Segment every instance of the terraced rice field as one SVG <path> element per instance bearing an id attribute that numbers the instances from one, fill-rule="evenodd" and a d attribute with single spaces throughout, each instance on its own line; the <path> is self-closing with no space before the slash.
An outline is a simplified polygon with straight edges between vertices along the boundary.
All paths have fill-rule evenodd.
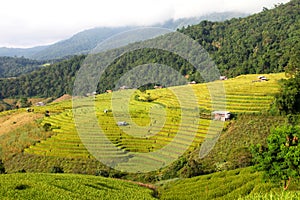
<path id="1" fill-rule="evenodd" d="M 295 199 L 299 199 L 299 192 L 295 190 L 299 187 L 297 180 L 290 186 L 294 188 L 294 190 L 287 191 L 283 191 L 279 184 L 273 184 L 269 182 L 264 183 L 261 178 L 261 173 L 257 172 L 250 168 L 243 168 L 234 170 L 221 172 L 185 179 L 172 180 L 164 183 L 156 183 L 161 186 L 159 192 L 161 194 L 159 199 L 181 199 L 192 200 L 196 199 L 203 200 L 218 199 L 227 200 L 238 199 L 242 200 L 247 199 L 280 199 L 284 200 Z"/>
<path id="2" fill-rule="evenodd" d="M 153 191 L 144 187 L 139 186 L 135 184 L 124 181 L 93 176 L 68 174 L 47 174 L 35 173 L 37 174 L 29 173 L 17 173 L 13 174 L 0 174 L 0 193 L 1 199 L 22 199 L 26 200 L 31 199 L 68 199 L 72 200 L 77 199 L 117 199 L 121 200 L 126 199 L 130 200 L 135 199 L 155 199 L 153 196 Z"/>
<path id="3" fill-rule="evenodd" d="M 270 80 L 265 82 L 251 82 L 257 79 L 257 75 L 246 75 L 223 81 L 218 81 L 213 83 L 189 85 L 142 92 L 131 90 L 120 91 L 109 94 L 101 94 L 94 97 L 78 99 L 79 104 L 74 104 L 73 110 L 69 109 L 58 114 L 45 117 L 41 124 L 51 124 L 51 127 L 57 134 L 48 139 L 26 149 L 26 153 L 48 156 L 54 156 L 76 158 L 94 158 L 87 149 L 93 148 L 101 157 L 110 157 L 114 155 L 121 159 L 128 159 L 128 153 L 154 153 L 169 145 L 168 156 L 175 160 L 180 153 L 197 148 L 206 138 L 212 138 L 219 133 L 226 124 L 206 118 L 200 118 L 199 110 L 209 112 L 216 110 L 227 110 L 234 113 L 247 112 L 260 112 L 268 109 L 278 88 L 277 80 L 284 78 L 284 74 L 269 74 L 265 76 Z M 68 103 L 58 103 L 53 105 L 53 111 L 63 110 L 60 105 L 68 107 Z M 138 101 L 139 96 L 145 95 L 152 98 L 153 102 L 146 102 Z M 118 121 L 127 121 L 129 126 L 117 126 Z M 113 143 L 111 150 L 103 141 Z M 159 158 L 152 155 L 151 159 L 157 160 Z M 48 109 L 52 112 L 50 105 Z"/>

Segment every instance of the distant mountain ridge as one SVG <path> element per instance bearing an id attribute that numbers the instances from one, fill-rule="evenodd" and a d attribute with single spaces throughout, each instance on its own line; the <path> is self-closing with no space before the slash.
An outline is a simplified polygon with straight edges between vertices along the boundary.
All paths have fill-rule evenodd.
<path id="1" fill-rule="evenodd" d="M 26 48 L 16 48 L 0 47 L 0 56 L 19 57 L 24 57 L 29 58 L 33 55 L 42 50 L 48 47 L 49 46 L 36 46 L 38 47 Z"/>
<path id="2" fill-rule="evenodd" d="M 223 22 L 217 22 L 203 21 L 197 25 L 191 26 L 178 30 L 194 39 L 206 50 L 217 65 L 221 74 L 228 77 L 232 77 L 244 74 L 265 74 L 269 73 L 282 72 L 288 63 L 292 62 L 290 56 L 297 56 L 300 48 L 300 0 L 292 0 L 286 4 L 281 4 L 270 10 L 266 9 L 260 13 L 244 18 L 227 20 Z M 0 79 L 0 98 L 17 97 L 25 96 L 48 97 L 57 97 L 66 94 L 71 94 L 76 73 L 86 56 L 75 56 L 71 59 L 40 69 L 28 74 L 12 79 Z M 108 87 L 112 88 L 118 78 L 139 64 L 150 63 L 156 63 L 165 64 L 174 68 L 184 76 L 189 74 L 189 79 L 197 81 L 200 74 L 188 65 L 187 61 L 176 57 L 169 52 L 165 52 L 154 49 L 149 49 L 145 48 L 137 51 L 126 53 L 108 67 L 100 78 L 99 91 L 100 92 Z"/>
<path id="3" fill-rule="evenodd" d="M 94 48 L 95 48 L 97 44 L 113 35 L 126 31 L 137 28 L 139 27 L 127 26 L 123 27 L 99 27 L 91 29 L 85 30 L 74 35 L 70 38 L 65 40 L 60 41 L 54 44 L 46 46 L 35 47 L 26 49 L 18 48 L 0 48 L 0 56 L 15 56 L 19 57 L 23 56 L 31 59 L 42 60 L 57 59 L 72 55 L 86 54 Z M 175 20 L 169 20 L 161 24 L 156 24 L 152 26 L 166 28 L 175 30 L 182 27 L 190 25 L 197 24 L 201 21 L 205 20 L 214 21 L 222 21 L 233 18 L 245 17 L 248 14 L 236 12 L 225 12 L 221 13 L 214 13 L 198 17 L 187 18 L 183 18 Z"/>

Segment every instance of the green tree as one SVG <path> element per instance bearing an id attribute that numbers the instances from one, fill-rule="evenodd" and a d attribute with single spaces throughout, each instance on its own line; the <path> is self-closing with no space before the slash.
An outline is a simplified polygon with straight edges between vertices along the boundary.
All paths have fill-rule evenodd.
<path id="1" fill-rule="evenodd" d="M 271 134 L 267 137 L 267 148 L 260 145 L 252 146 L 251 150 L 253 157 L 253 161 L 257 164 L 256 169 L 264 171 L 264 179 L 270 180 L 274 182 L 284 181 L 284 189 L 285 191 L 288 187 L 292 178 L 296 178 L 300 176 L 300 145 L 299 141 L 300 133 L 300 128 L 295 126 L 287 125 L 271 130 Z"/>
<path id="2" fill-rule="evenodd" d="M 300 84 L 300 75 L 296 75 L 296 76 L 286 80 L 282 80 L 281 82 L 281 86 L 280 91 L 275 97 L 275 104 L 276 106 L 282 114 L 296 114 L 300 112 L 300 90 L 299 92 Z"/>
<path id="3" fill-rule="evenodd" d="M 30 103 L 26 97 L 22 97 L 20 100 L 20 104 L 22 108 L 31 106 L 31 101 Z"/>
<path id="4" fill-rule="evenodd" d="M 288 78 L 294 78 L 298 76 L 300 76 L 299 74 L 300 56 L 300 42 L 297 42 L 294 47 L 292 48 L 287 66 L 285 68 L 285 73 Z M 294 41 L 296 42 L 298 41 Z"/>
<path id="5" fill-rule="evenodd" d="M 286 67 L 285 66 L 285 71 L 286 77 L 289 79 L 283 80 L 282 80 L 281 84 L 280 93 L 275 96 L 275 103 L 280 112 L 284 114 L 296 114 L 300 112 L 300 74 L 299 68 L 300 62 L 300 43 L 296 43 L 294 47 L 291 51 L 290 53 L 290 57 Z"/>

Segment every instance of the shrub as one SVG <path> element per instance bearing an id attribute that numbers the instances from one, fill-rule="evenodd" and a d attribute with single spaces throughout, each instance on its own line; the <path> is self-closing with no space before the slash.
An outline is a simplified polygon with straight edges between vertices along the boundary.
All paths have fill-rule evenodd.
<path id="1" fill-rule="evenodd" d="M 0 174 L 2 174 L 6 173 L 5 167 L 4 166 L 4 162 L 3 164 L 2 160 L 0 160 Z"/>
<path id="2" fill-rule="evenodd" d="M 45 123 L 43 126 L 44 130 L 46 131 L 50 131 L 51 129 L 51 124 L 49 123 Z"/>
<path id="3" fill-rule="evenodd" d="M 64 173 L 63 168 L 57 166 L 53 166 L 50 170 L 50 173 Z"/>
<path id="4" fill-rule="evenodd" d="M 109 172 L 108 172 L 104 170 L 99 170 L 98 171 L 97 170 L 95 174 L 96 176 L 109 177 Z"/>

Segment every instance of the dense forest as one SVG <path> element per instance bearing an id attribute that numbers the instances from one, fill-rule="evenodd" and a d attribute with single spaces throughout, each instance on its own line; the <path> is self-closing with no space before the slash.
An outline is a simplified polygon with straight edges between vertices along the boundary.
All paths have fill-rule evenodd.
<path id="1" fill-rule="evenodd" d="M 218 66 L 221 72 L 230 77 L 234 77 L 240 74 L 282 72 L 289 61 L 289 57 L 295 53 L 292 50 L 295 45 L 300 42 L 300 0 L 293 0 L 286 4 L 275 5 L 275 9 L 269 10 L 265 8 L 261 13 L 250 16 L 246 18 L 228 20 L 224 22 L 214 22 L 204 21 L 197 25 L 184 28 L 178 31 L 188 35 L 199 42 L 211 55 Z"/>
<path id="2" fill-rule="evenodd" d="M 40 61 L 32 60 L 22 57 L 0 57 L 0 78 L 14 77 L 18 76 L 22 74 L 28 73 L 33 71 L 36 69 L 40 68 L 45 61 Z"/>
<path id="3" fill-rule="evenodd" d="M 0 98 L 11 97 L 20 97 L 24 96 L 29 97 L 37 96 L 44 97 L 56 97 L 67 93 L 71 94 L 76 71 L 78 71 L 80 67 L 81 62 L 85 56 L 76 56 L 68 60 L 57 63 L 47 67 L 44 67 L 31 73 L 23 75 L 19 77 L 12 79 L 0 79 Z"/>
<path id="4" fill-rule="evenodd" d="M 218 66 L 222 74 L 231 77 L 242 74 L 257 73 L 267 73 L 284 71 L 285 67 L 291 62 L 290 58 L 299 56 L 295 50 L 300 41 L 300 0 L 294 0 L 284 5 L 276 5 L 274 9 L 270 10 L 266 9 L 262 12 L 245 18 L 234 19 L 223 22 L 214 22 L 204 21 L 197 25 L 183 28 L 179 31 L 193 38 L 207 50 Z M 76 72 L 80 67 L 80 63 L 84 60 L 85 56 L 76 56 L 70 60 L 61 62 L 15 79 L 2 79 L 0 85 L 0 98 L 23 96 L 57 97 L 66 93 L 71 93 Z M 98 91 L 102 93 L 106 89 L 112 89 L 116 80 L 129 70 L 138 65 L 150 63 L 158 63 L 171 66 L 183 75 L 189 75 L 189 80 L 194 80 L 199 83 L 203 81 L 187 61 L 169 52 L 155 49 L 141 49 L 126 54 L 120 57 L 108 67 L 100 81 Z"/>

